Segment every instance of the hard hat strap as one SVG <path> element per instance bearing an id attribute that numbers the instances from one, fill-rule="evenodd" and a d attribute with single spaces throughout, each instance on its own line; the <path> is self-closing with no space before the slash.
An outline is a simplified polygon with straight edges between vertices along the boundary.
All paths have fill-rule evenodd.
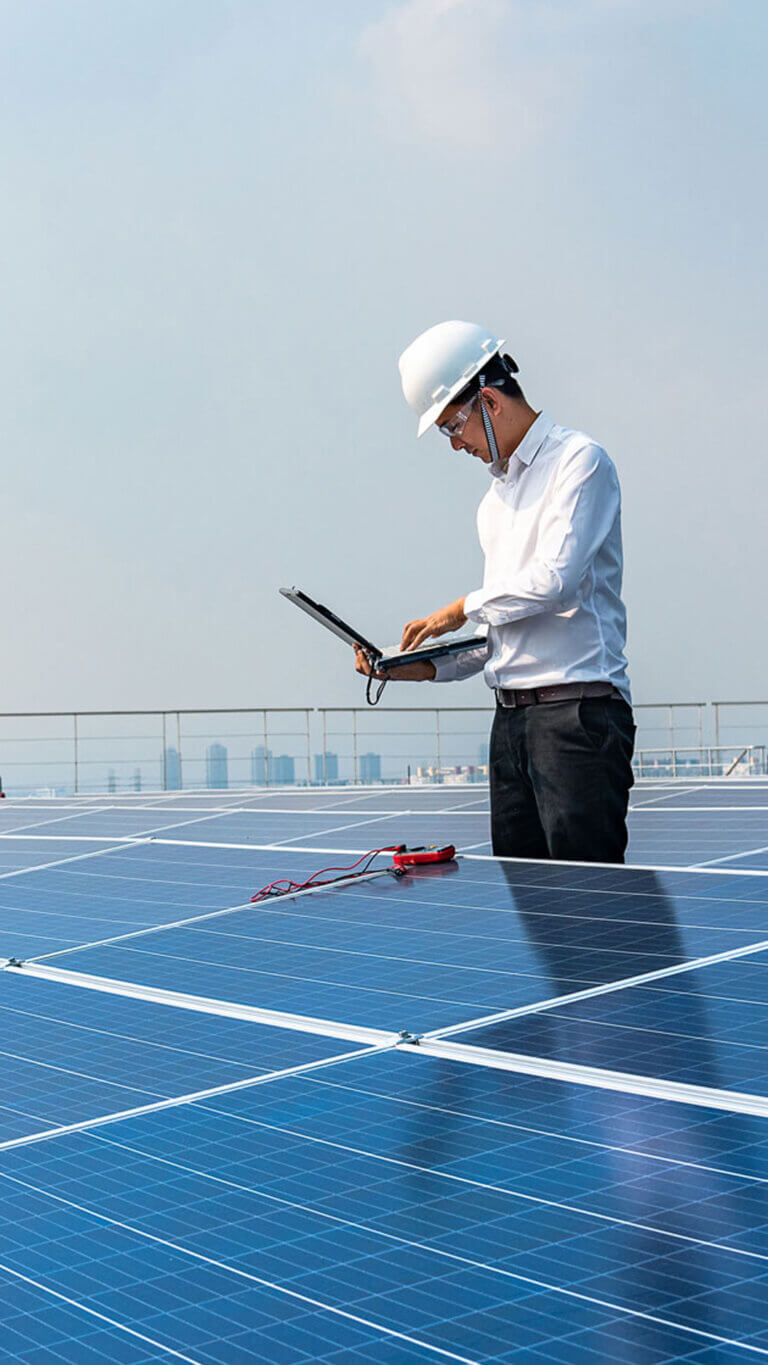
<path id="1" fill-rule="evenodd" d="M 482 391 L 485 386 L 485 374 L 481 373 L 479 377 L 479 389 L 480 409 L 485 433 L 492 462 L 495 463 L 499 461 L 499 452 L 492 421 L 490 414 L 487 410 L 482 394 Z"/>

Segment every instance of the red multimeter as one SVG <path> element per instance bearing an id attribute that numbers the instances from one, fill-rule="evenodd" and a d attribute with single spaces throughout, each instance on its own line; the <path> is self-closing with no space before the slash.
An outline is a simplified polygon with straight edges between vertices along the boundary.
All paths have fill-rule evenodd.
<path id="1" fill-rule="evenodd" d="M 402 868 L 446 862 L 454 859 L 456 850 L 454 844 L 441 847 L 433 846 L 409 849 L 405 846 L 400 846 L 393 851 L 393 861 L 396 866 Z"/>

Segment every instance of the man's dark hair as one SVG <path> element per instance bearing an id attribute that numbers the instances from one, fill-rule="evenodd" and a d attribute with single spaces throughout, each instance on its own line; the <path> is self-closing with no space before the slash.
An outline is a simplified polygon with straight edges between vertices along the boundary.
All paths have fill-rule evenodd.
<path id="1" fill-rule="evenodd" d="M 485 378 L 485 386 L 497 388 L 506 395 L 515 399 L 523 399 L 524 395 L 520 385 L 514 376 L 519 371 L 516 362 L 508 355 L 497 354 L 490 358 L 482 373 Z M 461 407 L 479 392 L 479 373 L 451 401 Z"/>

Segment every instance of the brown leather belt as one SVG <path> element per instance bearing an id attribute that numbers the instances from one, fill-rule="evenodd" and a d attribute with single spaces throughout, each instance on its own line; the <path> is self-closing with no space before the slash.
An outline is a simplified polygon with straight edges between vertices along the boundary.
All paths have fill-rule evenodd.
<path id="1" fill-rule="evenodd" d="M 505 709 L 545 703 L 552 703 L 584 698 L 613 697 L 621 698 L 620 692 L 609 682 L 598 682 L 569 683 L 557 684 L 529 689 L 509 689 L 499 688 L 495 689 L 497 704 Z"/>

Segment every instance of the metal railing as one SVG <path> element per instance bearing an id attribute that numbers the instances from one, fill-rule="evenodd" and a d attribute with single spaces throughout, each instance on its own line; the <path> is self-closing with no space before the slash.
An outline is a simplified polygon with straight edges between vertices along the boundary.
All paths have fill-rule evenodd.
<path id="1" fill-rule="evenodd" d="M 0 713 L 0 771 L 6 792 L 20 794 L 43 791 L 74 793 L 348 783 L 486 781 L 492 705 L 477 706 L 383 707 L 277 707 Z M 638 730 L 635 770 L 642 777 L 765 775 L 767 770 L 768 702 L 639 703 L 635 708 Z"/>
<path id="2" fill-rule="evenodd" d="M 768 743 L 768 702 L 762 701 L 716 701 L 711 703 L 714 741 L 716 746 L 752 742 Z"/>
<path id="3" fill-rule="evenodd" d="M 763 776 L 768 772 L 766 764 L 766 747 L 762 745 L 732 746 L 728 747 L 704 745 L 683 747 L 672 749 L 636 748 L 633 763 L 635 774 L 641 778 L 689 778 Z"/>
<path id="4" fill-rule="evenodd" d="M 278 771 L 290 774 L 288 781 L 309 783 L 311 768 L 311 708 L 263 708 L 175 709 L 0 713 L 0 772 L 5 790 L 22 792 L 43 789 L 76 794 L 92 791 L 171 790 L 194 787 L 268 785 Z M 276 756 L 270 745 L 289 750 Z"/>

